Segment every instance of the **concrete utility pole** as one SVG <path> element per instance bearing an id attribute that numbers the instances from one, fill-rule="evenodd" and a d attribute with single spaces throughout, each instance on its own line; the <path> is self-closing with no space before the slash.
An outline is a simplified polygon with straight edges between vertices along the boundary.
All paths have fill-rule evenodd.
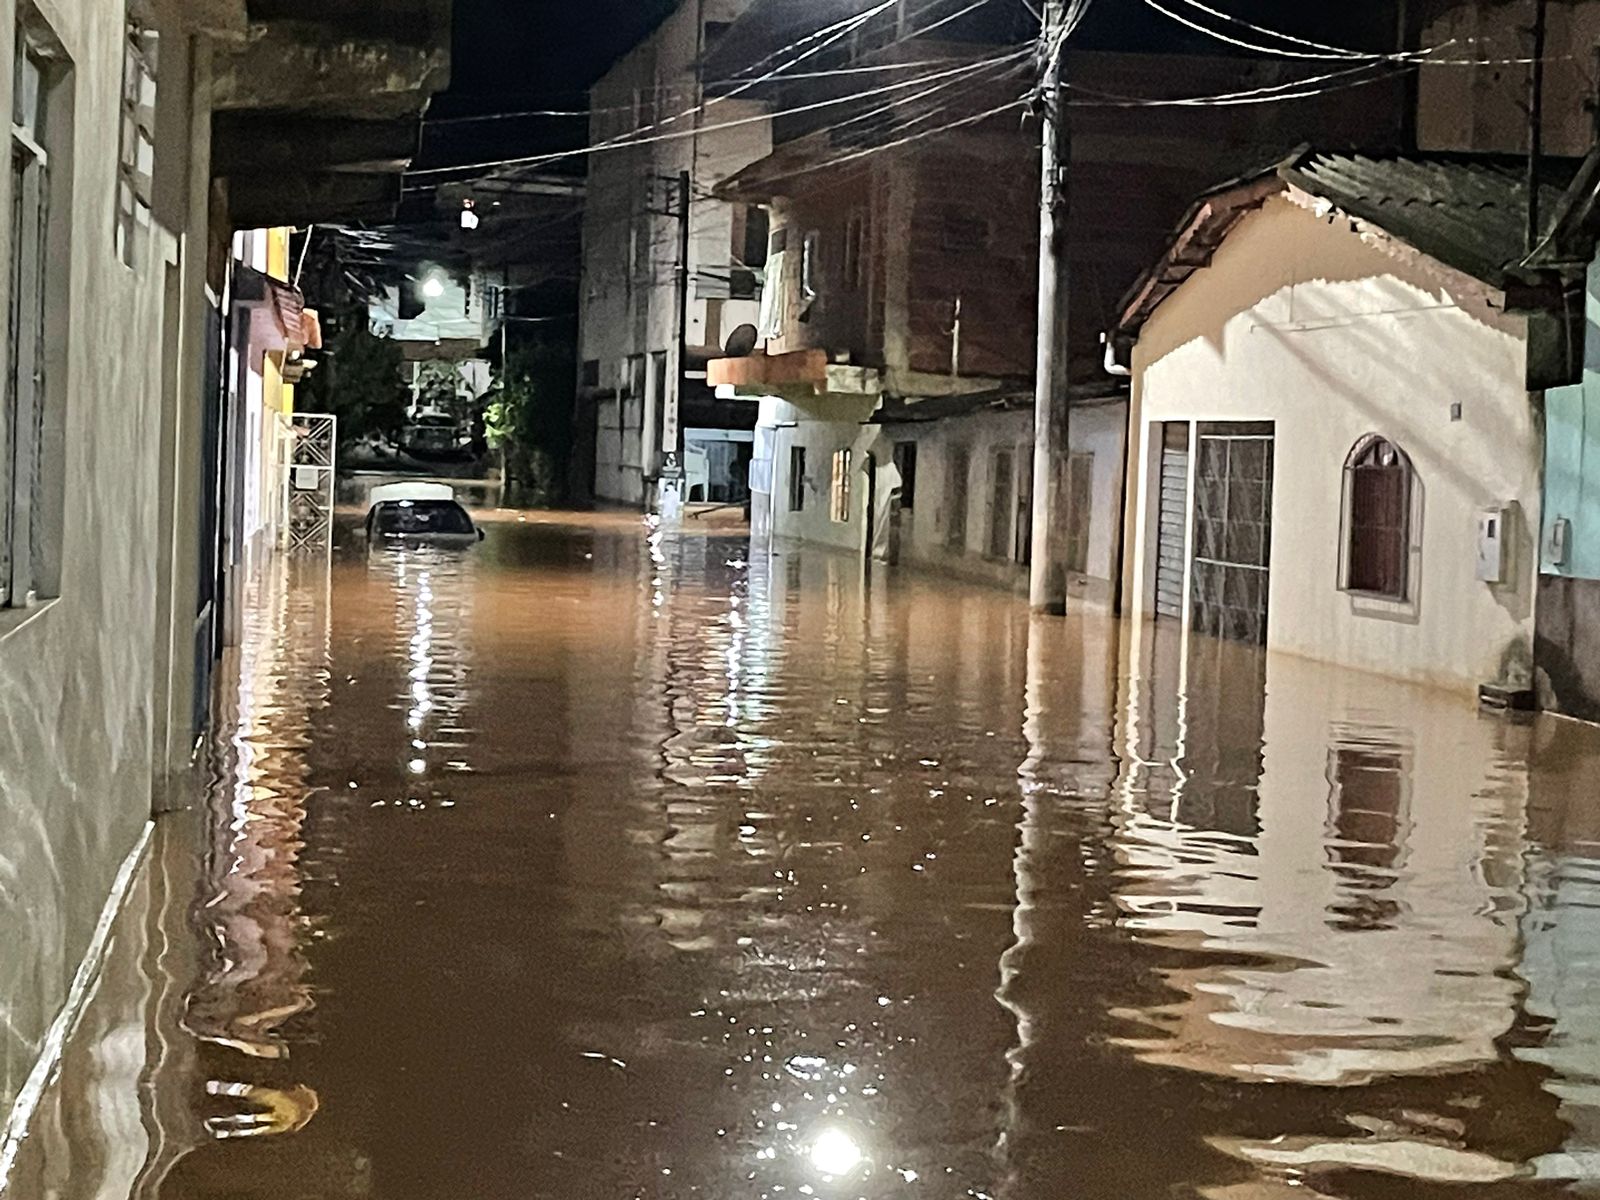
<path id="1" fill-rule="evenodd" d="M 1040 95 L 1043 118 L 1034 463 L 1032 501 L 1030 606 L 1034 611 L 1060 614 L 1065 611 L 1066 581 L 1059 524 L 1064 517 L 1061 479 L 1068 432 L 1068 238 L 1070 140 L 1065 99 L 1065 47 L 1061 42 L 1066 23 L 1066 0 L 1047 0 L 1041 34 L 1043 57 Z"/>
<path id="2" fill-rule="evenodd" d="M 1528 117 L 1529 127 L 1527 174 L 1526 250 L 1530 255 L 1539 245 L 1541 223 L 1539 186 L 1543 148 L 1543 127 L 1544 58 L 1546 46 L 1547 16 L 1547 0 L 1535 0 L 1535 14 L 1532 32 L 1533 45 L 1530 64 Z"/>
<path id="3" fill-rule="evenodd" d="M 663 453 L 671 456 L 672 474 L 680 479 L 683 469 L 680 400 L 687 373 L 688 325 L 690 268 L 691 198 L 691 173 L 686 170 L 680 172 L 677 182 L 678 252 L 676 283 L 677 327 L 676 369 L 674 383 L 667 401 L 661 434 Z"/>

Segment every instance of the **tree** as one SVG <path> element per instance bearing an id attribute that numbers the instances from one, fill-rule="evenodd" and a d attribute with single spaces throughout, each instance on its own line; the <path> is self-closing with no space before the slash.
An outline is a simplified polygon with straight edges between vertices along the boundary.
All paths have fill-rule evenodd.
<path id="1" fill-rule="evenodd" d="M 574 350 L 570 340 L 558 337 L 529 339 L 520 343 L 512 340 L 501 377 L 485 409 L 485 431 L 490 446 L 501 454 L 508 503 L 556 504 L 566 497 L 567 460 L 571 452 L 573 407 L 576 383 Z"/>
<path id="2" fill-rule="evenodd" d="M 410 395 L 401 374 L 402 358 L 399 346 L 391 340 L 378 338 L 370 332 L 364 307 L 351 306 L 338 313 L 336 329 L 319 355 L 319 367 L 310 373 L 302 387 L 305 399 L 300 408 L 331 413 L 338 417 L 341 448 L 352 446 L 374 436 L 393 442 L 404 424 Z"/>

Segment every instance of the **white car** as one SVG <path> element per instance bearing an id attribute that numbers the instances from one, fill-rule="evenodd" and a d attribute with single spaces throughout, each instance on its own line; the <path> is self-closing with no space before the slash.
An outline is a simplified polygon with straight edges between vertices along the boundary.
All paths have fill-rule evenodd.
<path id="1" fill-rule="evenodd" d="M 371 491 L 365 531 L 370 545 L 401 545 L 416 544 L 466 546 L 483 540 L 484 536 L 448 485 L 423 483 L 409 484 L 382 485 Z"/>

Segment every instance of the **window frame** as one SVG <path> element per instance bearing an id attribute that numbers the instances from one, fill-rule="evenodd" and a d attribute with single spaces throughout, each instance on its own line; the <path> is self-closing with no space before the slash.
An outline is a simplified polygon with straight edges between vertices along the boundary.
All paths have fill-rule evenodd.
<path id="1" fill-rule="evenodd" d="M 1342 470 L 1341 493 L 1340 550 L 1338 584 L 1339 590 L 1357 598 L 1402 604 L 1411 602 L 1416 574 L 1412 561 L 1414 550 L 1412 540 L 1417 524 L 1414 510 L 1419 493 L 1417 472 L 1410 457 L 1399 443 L 1378 433 L 1367 433 L 1357 440 L 1346 455 Z M 1358 585 L 1354 577 L 1358 558 L 1356 538 L 1365 530 L 1375 537 L 1384 531 L 1379 527 L 1357 524 L 1358 472 L 1373 469 L 1399 471 L 1402 489 L 1397 505 L 1401 524 L 1390 533 L 1397 535 L 1396 561 L 1392 564 L 1397 580 L 1394 590 Z M 1384 446 L 1394 453 L 1394 462 L 1374 469 L 1362 461 L 1375 453 L 1381 454 Z"/>
<path id="2" fill-rule="evenodd" d="M 848 447 L 834 450 L 831 457 L 830 520 L 837 524 L 848 524 L 851 518 L 851 486 L 852 452 Z"/>
<path id="3" fill-rule="evenodd" d="M 119 259 L 128 268 L 137 269 L 142 260 L 144 247 L 148 244 L 153 218 L 153 188 L 155 145 L 155 116 L 159 83 L 159 32 L 130 7 L 125 19 L 121 88 L 119 94 L 119 133 L 118 168 L 113 211 L 113 243 Z"/>

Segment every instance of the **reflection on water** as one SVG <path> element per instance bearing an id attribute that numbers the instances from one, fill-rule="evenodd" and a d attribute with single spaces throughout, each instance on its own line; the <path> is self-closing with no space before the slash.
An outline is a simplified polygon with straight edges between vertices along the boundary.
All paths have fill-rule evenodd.
<path id="1" fill-rule="evenodd" d="M 156 853 L 120 926 L 103 983 L 17 1168 L 15 1195 L 173 1200 L 347 1196 L 724 1197 L 1324 1197 L 1548 1196 L 1600 1188 L 1600 736 L 1582 725 L 1488 719 L 1455 699 L 1155 627 L 1129 628 L 1092 616 L 1033 620 L 1010 596 L 910 574 L 863 575 L 851 558 L 655 528 L 625 517 L 528 517 L 468 553 L 345 554 L 324 574 L 284 572 L 265 581 L 223 705 L 205 804 L 159 827 Z"/>

